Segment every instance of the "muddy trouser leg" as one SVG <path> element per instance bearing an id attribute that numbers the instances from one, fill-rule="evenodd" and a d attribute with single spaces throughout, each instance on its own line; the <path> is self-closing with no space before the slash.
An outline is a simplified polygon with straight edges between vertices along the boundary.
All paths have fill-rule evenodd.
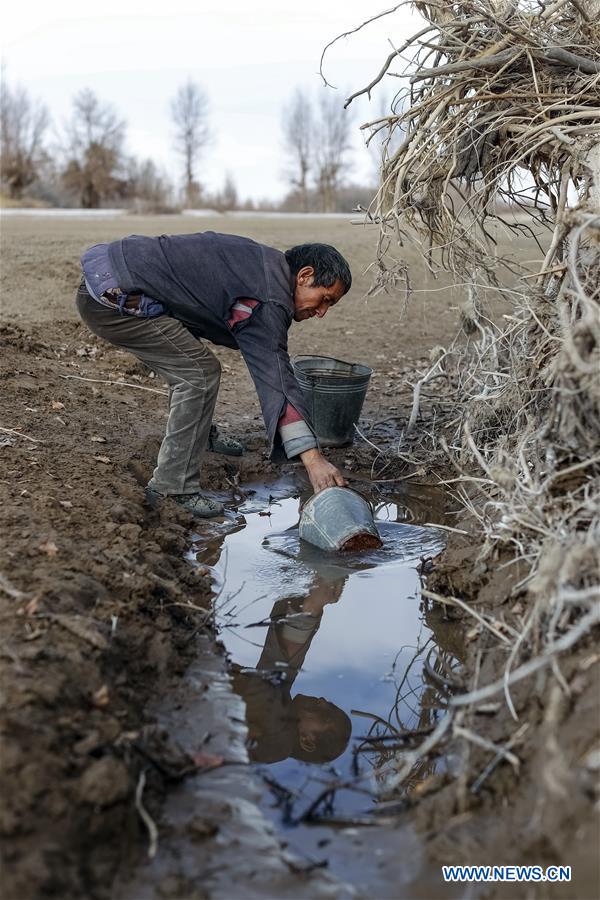
<path id="1" fill-rule="evenodd" d="M 82 285 L 77 294 L 76 302 L 80 316 L 92 332 L 113 344 L 130 352 L 166 381 L 169 387 L 169 411 L 166 433 L 161 445 L 155 470 L 148 486 L 162 494 L 179 494 L 194 493 L 200 490 L 199 473 L 200 457 L 207 444 L 219 386 L 221 366 L 218 360 L 203 342 L 196 338 L 177 320 L 165 315 L 149 318 L 122 315 L 96 302 Z"/>

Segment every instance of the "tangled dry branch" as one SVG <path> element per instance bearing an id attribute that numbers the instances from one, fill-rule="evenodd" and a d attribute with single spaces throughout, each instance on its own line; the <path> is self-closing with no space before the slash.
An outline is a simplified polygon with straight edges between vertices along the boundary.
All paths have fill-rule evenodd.
<path id="1" fill-rule="evenodd" d="M 394 286 L 407 270 L 401 259 L 394 259 L 395 246 L 417 241 L 430 267 L 451 272 L 456 283 L 470 285 L 464 321 L 472 335 L 465 349 L 454 345 L 440 364 L 453 378 L 459 422 L 448 444 L 460 473 L 458 489 L 486 535 L 483 556 L 506 546 L 526 564 L 527 574 L 518 588 L 529 597 L 519 632 L 511 639 L 502 686 L 513 717 L 518 717 L 509 692 L 517 672 L 525 676 L 540 665 L 550 665 L 564 690 L 569 688 L 560 671 L 560 651 L 570 647 L 600 621 L 598 554 L 600 529 L 600 4 L 598 0 L 423 0 L 415 3 L 427 24 L 388 58 L 373 82 L 347 100 L 371 91 L 382 78 L 403 76 L 407 84 L 395 97 L 391 114 L 364 126 L 373 135 L 385 132 L 381 185 L 369 215 L 380 223 L 378 288 Z M 517 237 L 527 231 L 544 243 L 545 257 L 536 273 L 519 272 L 514 259 L 501 257 L 495 241 L 500 228 Z M 502 267 L 512 275 L 514 308 L 499 327 L 484 315 L 482 300 L 486 293 L 502 285 Z M 488 694 L 479 685 L 473 703 Z M 401 60 L 406 64 L 402 73 L 390 69 Z M 548 238 L 538 238 L 545 225 Z"/>

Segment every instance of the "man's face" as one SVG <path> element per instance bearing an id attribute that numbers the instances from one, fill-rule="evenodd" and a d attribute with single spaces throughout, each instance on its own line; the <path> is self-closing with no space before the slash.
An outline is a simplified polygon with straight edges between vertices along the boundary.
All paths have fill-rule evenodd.
<path id="1" fill-rule="evenodd" d="M 295 704 L 298 708 L 298 719 L 297 723 L 299 744 L 304 751 L 311 753 L 315 751 L 320 736 L 332 728 L 327 716 L 329 704 L 324 698 L 309 698 L 312 704 L 309 708 L 300 704 Z"/>
<path id="2" fill-rule="evenodd" d="M 294 321 L 303 321 L 313 317 L 323 318 L 331 307 L 339 301 L 345 292 L 342 282 L 338 279 L 331 287 L 315 287 L 313 283 L 314 279 L 314 269 L 309 265 L 299 270 L 296 276 L 296 282 L 294 296 Z"/>

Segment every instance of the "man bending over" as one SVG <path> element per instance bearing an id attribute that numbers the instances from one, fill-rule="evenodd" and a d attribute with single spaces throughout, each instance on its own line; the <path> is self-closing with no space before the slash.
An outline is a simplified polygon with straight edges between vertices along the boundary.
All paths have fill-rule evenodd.
<path id="1" fill-rule="evenodd" d="M 212 422 L 220 379 L 220 363 L 205 342 L 240 350 L 257 389 L 273 461 L 301 458 L 314 491 L 346 483 L 339 471 L 320 454 L 308 411 L 290 365 L 287 347 L 287 332 L 293 320 L 300 322 L 316 316 L 322 319 L 352 286 L 349 264 L 333 246 L 317 243 L 295 246 L 284 253 L 241 236 L 208 232 L 154 237 L 133 235 L 112 243 L 92 246 L 81 258 L 83 278 L 75 300 L 82 319 L 95 334 L 132 353 L 167 382 L 169 389 L 169 412 L 166 430 L 152 477 L 145 492 L 153 505 L 167 495 L 198 517 L 221 515 L 223 505 L 200 494 L 200 456 L 205 449 L 239 456 L 244 451 L 240 443 L 219 435 Z"/>

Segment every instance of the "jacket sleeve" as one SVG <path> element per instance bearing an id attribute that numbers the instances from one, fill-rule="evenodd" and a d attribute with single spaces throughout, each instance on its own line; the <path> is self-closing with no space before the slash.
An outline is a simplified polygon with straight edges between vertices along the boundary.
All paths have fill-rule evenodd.
<path id="1" fill-rule="evenodd" d="M 235 328 L 235 338 L 253 380 L 261 407 L 270 447 L 272 461 L 277 462 L 285 460 L 286 456 L 278 429 L 278 422 L 289 403 L 297 410 L 313 432 L 310 411 L 293 373 L 287 347 L 287 333 L 291 320 L 288 313 L 280 304 L 273 302 L 261 302 L 250 317 Z"/>
<path id="2" fill-rule="evenodd" d="M 299 412 L 288 402 L 283 413 L 278 422 L 278 432 L 282 442 L 286 456 L 290 459 L 298 456 L 307 450 L 317 448 L 317 441 L 310 428 Z"/>

